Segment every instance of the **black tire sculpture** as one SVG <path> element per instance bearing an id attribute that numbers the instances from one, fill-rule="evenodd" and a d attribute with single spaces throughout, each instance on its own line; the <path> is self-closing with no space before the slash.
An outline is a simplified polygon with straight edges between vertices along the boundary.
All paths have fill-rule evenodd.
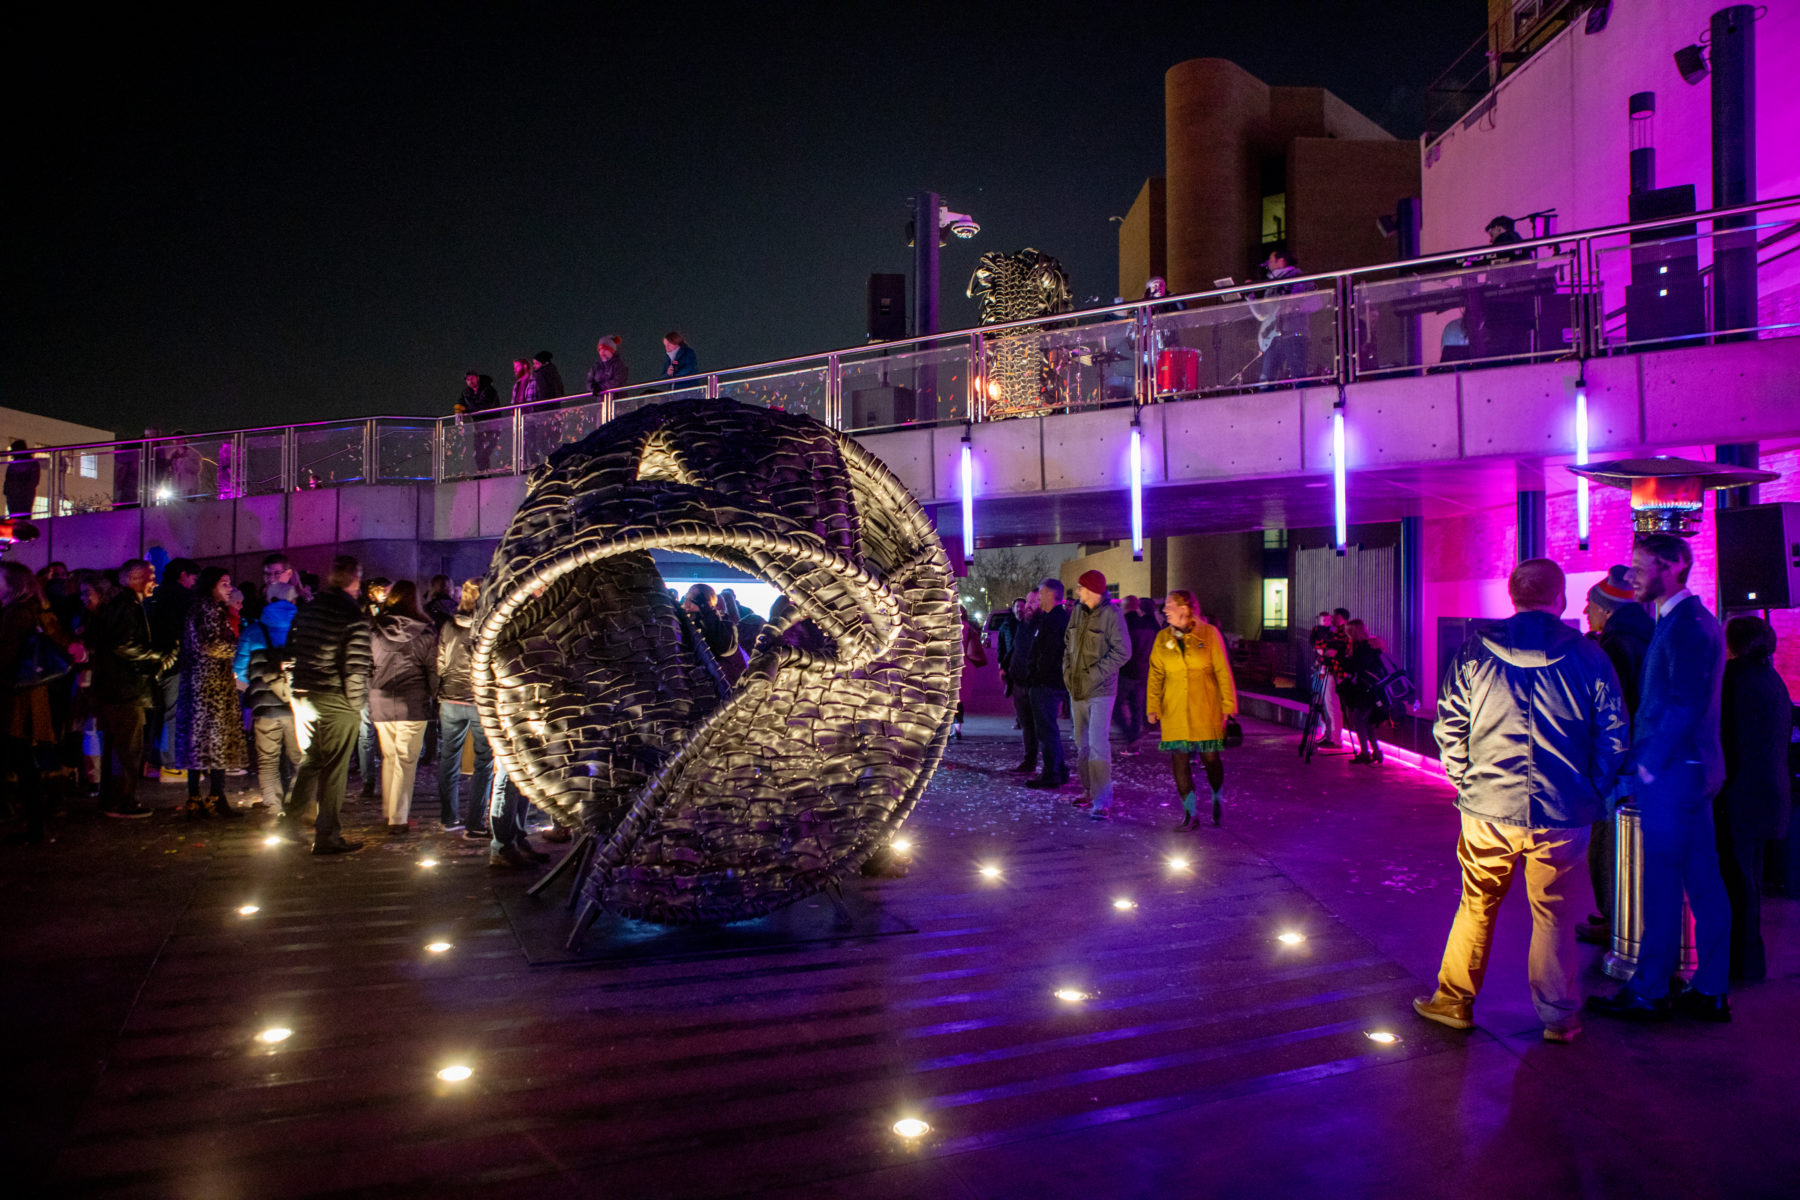
<path id="1" fill-rule="evenodd" d="M 920 796 L 943 751 L 961 679 L 960 629 L 950 565 L 930 520 L 890 472 L 858 444 L 809 418 L 718 400 L 676 401 L 631 412 L 557 452 L 529 478 L 527 494 L 496 551 L 474 622 L 473 676 L 476 705 L 498 762 L 527 798 L 581 834 L 580 912 L 569 942 L 575 944 L 601 911 L 667 924 L 724 923 L 759 916 L 837 884 L 890 839 Z M 779 588 L 796 606 L 788 618 L 765 627 L 735 688 L 727 685 L 704 639 L 668 592 L 649 551 L 688 551 L 743 570 Z"/>

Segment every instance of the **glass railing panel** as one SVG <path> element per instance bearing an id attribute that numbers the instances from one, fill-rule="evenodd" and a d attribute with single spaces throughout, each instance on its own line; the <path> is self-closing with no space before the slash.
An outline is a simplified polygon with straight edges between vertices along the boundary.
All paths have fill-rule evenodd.
<path id="1" fill-rule="evenodd" d="M 650 387 L 621 389 L 613 394 L 614 418 L 639 409 L 654 404 L 704 398 L 708 392 L 703 380 L 694 385 L 677 389 Z"/>
<path id="2" fill-rule="evenodd" d="M 1520 257 L 1494 257 L 1442 269 L 1378 280 L 1358 280 L 1354 287 L 1356 375 L 1369 376 L 1467 364 L 1529 361 L 1574 355 L 1578 342 L 1579 297 L 1574 282 L 1574 259 L 1571 253 L 1532 256 L 1523 252 Z"/>
<path id="3" fill-rule="evenodd" d="M 286 448 L 289 431 L 277 429 L 247 432 L 241 436 L 244 464 L 242 475 L 242 495 L 268 495 L 282 492 L 286 485 L 284 473 Z"/>
<path id="4" fill-rule="evenodd" d="M 443 478 L 448 481 L 512 474 L 514 470 L 513 410 L 503 410 L 462 415 L 444 419 L 442 424 L 444 441 Z"/>
<path id="5" fill-rule="evenodd" d="M 365 441 L 367 423 L 361 421 L 342 424 L 298 427 L 293 431 L 295 462 L 295 488 L 302 490 L 364 481 Z"/>
<path id="6" fill-rule="evenodd" d="M 993 333 L 985 338 L 986 419 L 993 420 L 1129 403 L 1134 397 L 1136 323 L 1127 317 L 1084 324 L 1062 321 Z"/>
<path id="7" fill-rule="evenodd" d="M 848 432 L 965 421 L 969 418 L 971 351 L 967 335 L 922 348 L 910 347 L 886 353 L 880 352 L 842 362 L 842 429 Z"/>
<path id="8" fill-rule="evenodd" d="M 1729 225 L 1722 220 L 1648 231 L 1632 241 L 1625 234 L 1595 246 L 1595 302 L 1602 324 L 1601 348 L 1609 352 L 1664 349 L 1723 341 L 1800 335 L 1800 206 L 1738 219 L 1752 224 Z"/>
<path id="9" fill-rule="evenodd" d="M 822 360 L 819 366 L 747 376 L 720 376 L 719 395 L 732 397 L 744 403 L 781 411 L 804 414 L 821 421 L 829 421 L 829 370 Z"/>
<path id="10" fill-rule="evenodd" d="M 596 401 L 565 406 L 546 405 L 524 410 L 523 415 L 524 460 L 523 469 L 530 470 L 546 460 L 552 452 L 563 445 L 583 439 L 599 425 L 602 404 Z"/>
<path id="11" fill-rule="evenodd" d="M 234 462 L 235 436 L 213 434 L 194 437 L 167 438 L 146 442 L 149 474 L 149 502 L 157 504 L 177 503 L 198 499 L 232 499 L 242 494 L 242 464 Z"/>
<path id="12" fill-rule="evenodd" d="M 434 440 L 436 421 L 427 417 L 416 420 L 377 419 L 374 423 L 375 453 L 373 457 L 376 482 L 387 483 L 429 481 L 434 478 Z"/>
<path id="13" fill-rule="evenodd" d="M 1149 353 L 1153 395 L 1165 400 L 1264 387 L 1291 386 L 1335 377 L 1337 365 L 1336 296 L 1327 284 L 1313 288 L 1303 284 L 1292 294 L 1233 293 L 1215 302 L 1202 302 L 1190 308 L 1168 308 L 1153 314 Z"/>
<path id="14" fill-rule="evenodd" d="M 140 499 L 142 448 L 137 445 L 83 448 L 31 454 L 29 458 L 12 457 L 8 462 L 6 509 L 29 513 L 39 519 L 53 514 L 53 478 L 55 482 L 54 515 L 71 515 L 138 506 Z"/>

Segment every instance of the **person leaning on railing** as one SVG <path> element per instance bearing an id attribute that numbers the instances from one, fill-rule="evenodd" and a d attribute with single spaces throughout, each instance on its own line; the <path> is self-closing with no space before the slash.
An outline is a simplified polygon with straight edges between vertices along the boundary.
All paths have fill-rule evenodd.
<path id="1" fill-rule="evenodd" d="M 596 358 L 587 375 L 587 382 L 592 396 L 597 400 L 606 392 L 627 386 L 629 371 L 621 353 L 622 338 L 615 334 L 601 337 L 596 345 Z"/>
<path id="2" fill-rule="evenodd" d="M 697 373 L 697 355 L 691 346 L 687 344 L 683 335 L 678 331 L 672 330 L 663 336 L 663 344 L 667 358 L 662 374 L 663 378 L 674 378 L 691 376 Z"/>

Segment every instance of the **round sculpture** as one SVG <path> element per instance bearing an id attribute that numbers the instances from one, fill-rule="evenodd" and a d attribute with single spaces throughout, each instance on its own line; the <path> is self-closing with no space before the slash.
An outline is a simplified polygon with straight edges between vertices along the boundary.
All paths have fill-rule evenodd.
<path id="1" fill-rule="evenodd" d="M 572 944 L 602 910 L 665 924 L 724 923 L 758 916 L 835 885 L 888 840 L 916 802 L 942 754 L 961 681 L 960 625 L 950 567 L 930 520 L 890 472 L 856 443 L 809 418 L 717 399 L 673 402 L 639 409 L 558 450 L 537 471 L 493 558 L 474 623 L 473 673 L 476 704 L 498 763 L 530 800 L 582 835 L 581 909 Z M 795 608 L 764 628 L 735 687 L 727 684 L 704 639 L 667 589 L 650 552 L 659 548 L 701 555 L 753 575 L 781 590 Z"/>

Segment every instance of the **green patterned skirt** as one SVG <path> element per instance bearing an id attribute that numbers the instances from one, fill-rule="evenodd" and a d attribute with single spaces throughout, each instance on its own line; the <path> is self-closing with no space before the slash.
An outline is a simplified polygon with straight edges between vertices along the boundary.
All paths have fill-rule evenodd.
<path id="1" fill-rule="evenodd" d="M 1206 753 L 1213 752 L 1220 752 L 1226 747 L 1222 739 L 1200 741 L 1160 741 L 1157 748 L 1162 752 Z"/>

